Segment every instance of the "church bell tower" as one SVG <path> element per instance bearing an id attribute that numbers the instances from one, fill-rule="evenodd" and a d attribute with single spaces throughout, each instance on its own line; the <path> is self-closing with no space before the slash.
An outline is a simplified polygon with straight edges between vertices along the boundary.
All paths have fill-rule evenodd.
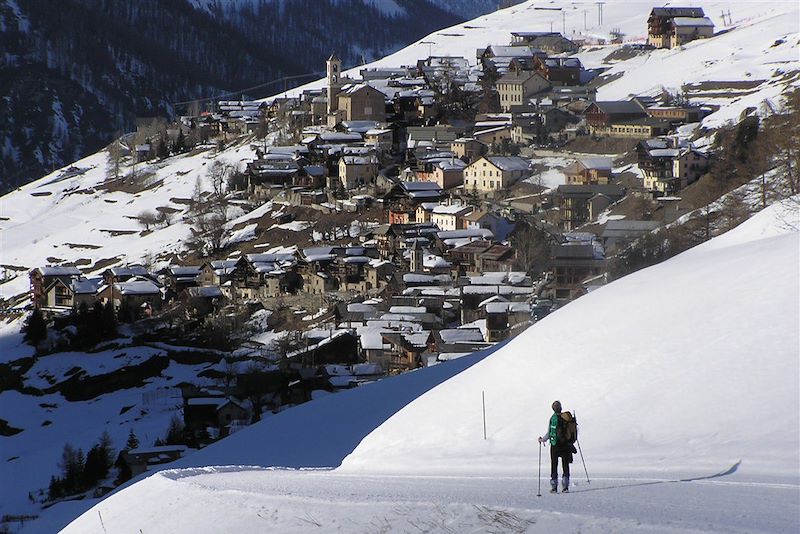
<path id="1" fill-rule="evenodd" d="M 334 113 L 338 108 L 338 102 L 337 95 L 342 85 L 341 80 L 341 60 L 333 52 L 326 62 L 327 80 L 327 110 L 328 114 Z"/>

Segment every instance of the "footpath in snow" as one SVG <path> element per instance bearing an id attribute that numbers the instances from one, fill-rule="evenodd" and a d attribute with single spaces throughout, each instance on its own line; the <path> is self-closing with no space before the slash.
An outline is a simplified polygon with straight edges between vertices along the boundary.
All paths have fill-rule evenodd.
<path id="1" fill-rule="evenodd" d="M 544 495 L 537 497 L 537 477 L 399 476 L 350 475 L 327 471 L 250 470 L 246 468 L 164 471 L 123 492 L 130 506 L 102 506 L 73 523 L 65 532 L 151 532 L 191 533 L 234 532 L 552 532 L 794 532 L 799 512 L 796 485 L 748 482 L 735 475 L 689 481 L 643 478 L 592 478 L 590 484 L 576 476 L 571 494 L 548 494 L 543 480 Z M 150 512 L 156 504 L 159 510 L 170 512 L 154 516 L 142 512 L 140 505 Z"/>

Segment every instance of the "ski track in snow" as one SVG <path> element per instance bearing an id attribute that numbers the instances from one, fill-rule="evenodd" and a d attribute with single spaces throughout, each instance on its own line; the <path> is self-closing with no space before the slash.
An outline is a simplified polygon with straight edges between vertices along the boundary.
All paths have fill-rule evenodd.
<path id="1" fill-rule="evenodd" d="M 243 467 L 229 467 L 162 472 L 124 491 L 128 496 L 176 513 L 160 513 L 160 531 L 201 533 L 217 531 L 208 510 L 235 509 L 236 519 L 225 521 L 225 527 L 289 532 L 406 532 L 418 530 L 436 532 L 537 532 L 541 531 L 598 532 L 790 532 L 800 512 L 797 484 L 764 484 L 745 480 L 721 481 L 717 479 L 685 481 L 647 478 L 592 478 L 590 483 L 576 473 L 581 465 L 575 462 L 570 495 L 549 495 L 548 481 L 542 478 L 542 497 L 538 497 L 536 476 L 386 476 L 352 475 L 322 470 L 268 470 Z M 97 508 L 109 533 L 122 526 L 137 528 L 149 521 L 137 518 L 136 508 L 105 508 L 102 504 Z M 100 526 L 98 516 L 87 514 L 71 525 L 65 532 L 89 532 Z"/>

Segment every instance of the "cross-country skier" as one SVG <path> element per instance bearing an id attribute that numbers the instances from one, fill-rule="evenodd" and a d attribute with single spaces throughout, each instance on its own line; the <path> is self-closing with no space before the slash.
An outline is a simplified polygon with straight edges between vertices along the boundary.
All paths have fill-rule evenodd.
<path id="1" fill-rule="evenodd" d="M 565 424 L 561 417 L 562 407 L 560 401 L 556 400 L 552 405 L 553 413 L 549 421 L 547 431 L 543 436 L 539 437 L 540 444 L 549 442 L 551 446 L 550 452 L 551 464 L 551 493 L 557 493 L 558 483 L 558 461 L 561 457 L 563 474 L 562 483 L 562 493 L 568 492 L 569 488 L 570 470 L 569 465 L 573 460 L 574 447 L 570 441 L 564 438 L 564 431 L 559 432 L 559 426 Z"/>

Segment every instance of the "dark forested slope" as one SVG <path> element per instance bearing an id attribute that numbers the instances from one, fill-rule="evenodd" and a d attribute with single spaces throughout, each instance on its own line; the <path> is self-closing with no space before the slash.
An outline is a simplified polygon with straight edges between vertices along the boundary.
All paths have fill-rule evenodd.
<path id="1" fill-rule="evenodd" d="M 0 194 L 107 145 L 115 132 L 131 130 L 135 116 L 169 115 L 177 111 L 172 103 L 248 88 L 287 76 L 324 70 L 324 60 L 334 49 L 348 66 L 381 57 L 435 30 L 465 20 L 468 14 L 454 13 L 441 6 L 447 3 L 436 0 L 393 0 L 400 10 L 385 10 L 379 2 L 360 0 L 260 0 L 229 2 L 202 2 L 183 0 L 0 0 L 0 117 Z M 249 92 L 251 97 L 262 97 L 284 87 L 280 84 Z M 493 7 L 497 0 L 485 0 L 487 11 Z"/>

